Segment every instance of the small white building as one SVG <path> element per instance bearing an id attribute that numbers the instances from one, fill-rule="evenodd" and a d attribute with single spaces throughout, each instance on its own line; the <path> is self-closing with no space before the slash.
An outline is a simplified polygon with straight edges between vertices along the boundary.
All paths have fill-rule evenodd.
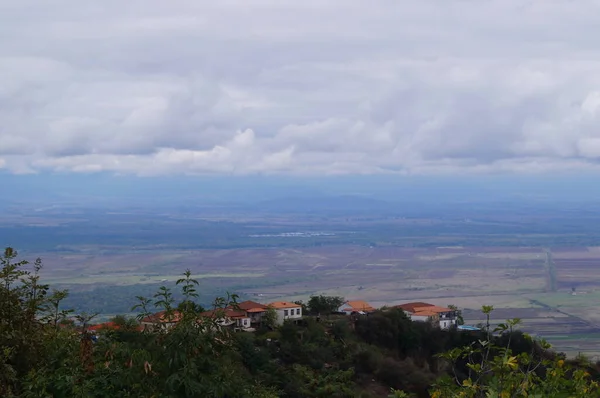
<path id="1" fill-rule="evenodd" d="M 337 312 L 343 312 L 347 315 L 350 315 L 354 313 L 364 314 L 376 311 L 376 309 L 366 302 L 361 300 L 354 300 L 352 301 L 347 301 L 338 308 Z"/>
<path id="2" fill-rule="evenodd" d="M 208 311 L 199 314 L 203 317 L 216 319 L 216 324 L 221 327 L 229 328 L 234 329 L 239 329 L 243 330 L 251 328 L 251 320 L 244 310 L 235 310 L 228 308 L 220 309 Z"/>
<path id="3" fill-rule="evenodd" d="M 266 313 L 268 309 L 266 305 L 256 302 L 250 300 L 239 303 L 234 306 L 230 306 L 227 308 L 234 309 L 238 309 L 244 311 L 246 315 L 250 320 L 251 324 L 255 325 L 259 325 L 262 321 L 263 317 Z"/>
<path id="4" fill-rule="evenodd" d="M 274 302 L 267 305 L 272 308 L 276 310 L 277 316 L 277 324 L 281 325 L 287 320 L 295 320 L 302 319 L 302 306 L 292 302 L 288 302 L 283 301 L 279 302 Z"/>
<path id="5" fill-rule="evenodd" d="M 408 303 L 396 306 L 394 307 L 404 310 L 411 320 L 416 321 L 429 322 L 443 329 L 448 329 L 457 324 L 457 312 L 449 308 L 436 306 L 432 304 L 420 302 L 416 302 L 414 303 Z"/>

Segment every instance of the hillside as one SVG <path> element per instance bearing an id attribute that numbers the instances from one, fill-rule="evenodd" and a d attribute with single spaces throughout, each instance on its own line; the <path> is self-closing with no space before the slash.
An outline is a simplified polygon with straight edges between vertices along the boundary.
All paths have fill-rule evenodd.
<path id="1" fill-rule="evenodd" d="M 53 291 L 38 278 L 42 260 L 27 265 L 13 249 L 8 248 L 1 259 L 0 286 L 0 395 L 4 397 L 281 397 L 447 397 L 460 393 L 468 397 L 529 395 L 548 397 L 600 397 L 597 382 L 600 378 L 599 367 L 583 360 L 565 361 L 563 356 L 552 352 L 547 345 L 517 331 L 518 320 L 508 321 L 493 331 L 488 327 L 491 307 L 482 308 L 483 331 L 467 332 L 441 330 L 426 322 L 413 322 L 399 309 L 383 309 L 364 315 L 311 315 L 327 308 L 314 308 L 318 300 L 299 304 L 307 315 L 277 327 L 268 317 L 255 332 L 238 332 L 225 326 L 226 314 L 239 308 L 235 295 L 215 299 L 210 312 L 195 303 L 197 283 L 187 271 L 177 283 L 184 300 L 176 303 L 169 288 L 162 287 L 153 298 L 138 297 L 140 315 L 137 320 L 118 317 L 103 328 L 92 327 L 94 314 L 75 314 L 61 306 L 67 291 Z M 163 318 L 153 329 L 140 328 L 139 320 L 152 319 L 158 310 Z"/>

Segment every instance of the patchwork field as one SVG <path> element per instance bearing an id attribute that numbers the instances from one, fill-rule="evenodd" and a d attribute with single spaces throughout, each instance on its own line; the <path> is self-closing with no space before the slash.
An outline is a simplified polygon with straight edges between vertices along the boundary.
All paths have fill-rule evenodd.
<path id="1" fill-rule="evenodd" d="M 326 246 L 297 249 L 260 248 L 216 250 L 148 250 L 112 251 L 84 250 L 73 253 L 23 253 L 30 259 L 41 256 L 45 262 L 44 276 L 53 286 L 69 288 L 79 304 L 90 298 L 104 312 L 125 312 L 131 307 L 134 296 L 139 294 L 150 295 L 161 284 L 172 286 L 182 272 L 189 268 L 198 280 L 205 300 L 228 291 L 265 302 L 279 299 L 302 300 L 313 294 L 341 295 L 349 299 L 364 299 L 376 306 L 390 305 L 414 300 L 427 301 L 440 305 L 454 304 L 463 309 L 467 324 L 478 324 L 483 318 L 478 310 L 483 305 L 495 305 L 494 321 L 517 317 L 523 319 L 523 329 L 548 339 L 557 349 L 573 355 L 582 352 L 592 357 L 600 355 L 600 310 L 596 305 L 600 298 L 600 248 L 574 247 L 554 248 L 548 253 L 540 248 L 482 247 L 456 247 L 418 248 L 353 246 Z"/>

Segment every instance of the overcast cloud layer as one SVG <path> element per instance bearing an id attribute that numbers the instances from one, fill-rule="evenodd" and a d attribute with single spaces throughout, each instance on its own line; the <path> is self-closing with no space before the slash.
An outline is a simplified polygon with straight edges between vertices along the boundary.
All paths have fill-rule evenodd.
<path id="1" fill-rule="evenodd" d="M 600 4 L 598 0 L 427 0 L 419 1 L 311 0 L 295 1 L 273 0 L 133 0 L 127 1 L 21 0 L 0 2 L 0 167 L 16 173 L 50 170 L 75 171 L 106 171 L 144 175 L 179 173 L 290 173 L 299 174 L 366 173 L 528 172 L 596 169 L 600 155 Z"/>

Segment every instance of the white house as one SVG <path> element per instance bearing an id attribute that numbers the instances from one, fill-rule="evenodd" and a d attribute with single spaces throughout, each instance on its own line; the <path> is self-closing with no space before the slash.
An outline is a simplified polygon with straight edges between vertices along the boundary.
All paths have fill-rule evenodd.
<path id="1" fill-rule="evenodd" d="M 251 330 L 251 317 L 245 310 L 237 310 L 230 308 L 226 308 L 203 312 L 199 316 L 215 319 L 218 326 L 238 330 Z M 177 324 L 182 318 L 182 314 L 178 311 L 174 311 L 171 315 L 164 311 L 150 315 L 141 320 L 141 326 L 143 330 L 155 331 L 161 327 L 168 330 Z"/>
<path id="2" fill-rule="evenodd" d="M 260 324 L 264 315 L 265 315 L 268 309 L 266 305 L 256 302 L 252 301 L 246 301 L 239 303 L 235 306 L 229 306 L 228 309 L 238 309 L 245 312 L 247 317 L 250 318 L 251 324 L 256 325 Z"/>
<path id="3" fill-rule="evenodd" d="M 282 302 L 274 302 L 267 305 L 272 308 L 276 310 L 277 316 L 277 324 L 282 325 L 285 320 L 297 320 L 302 318 L 302 306 L 298 304 L 290 302 L 280 301 Z"/>
<path id="4" fill-rule="evenodd" d="M 338 312 L 343 312 L 347 315 L 350 315 L 354 313 L 358 313 L 363 314 L 376 311 L 376 309 L 366 302 L 361 300 L 356 300 L 352 301 L 347 301 L 338 308 Z"/>
<path id="5" fill-rule="evenodd" d="M 404 310 L 407 315 L 414 321 L 430 322 L 435 325 L 440 327 L 442 329 L 448 329 L 457 324 L 457 312 L 449 308 L 439 307 L 428 303 L 418 302 L 413 302 L 399 305 L 394 307 Z"/>
<path id="6" fill-rule="evenodd" d="M 202 316 L 210 318 L 218 318 L 216 322 L 219 326 L 224 327 L 235 329 L 247 329 L 251 328 L 251 319 L 244 310 L 235 310 L 228 308 L 224 309 L 207 311 L 200 314 Z"/>

